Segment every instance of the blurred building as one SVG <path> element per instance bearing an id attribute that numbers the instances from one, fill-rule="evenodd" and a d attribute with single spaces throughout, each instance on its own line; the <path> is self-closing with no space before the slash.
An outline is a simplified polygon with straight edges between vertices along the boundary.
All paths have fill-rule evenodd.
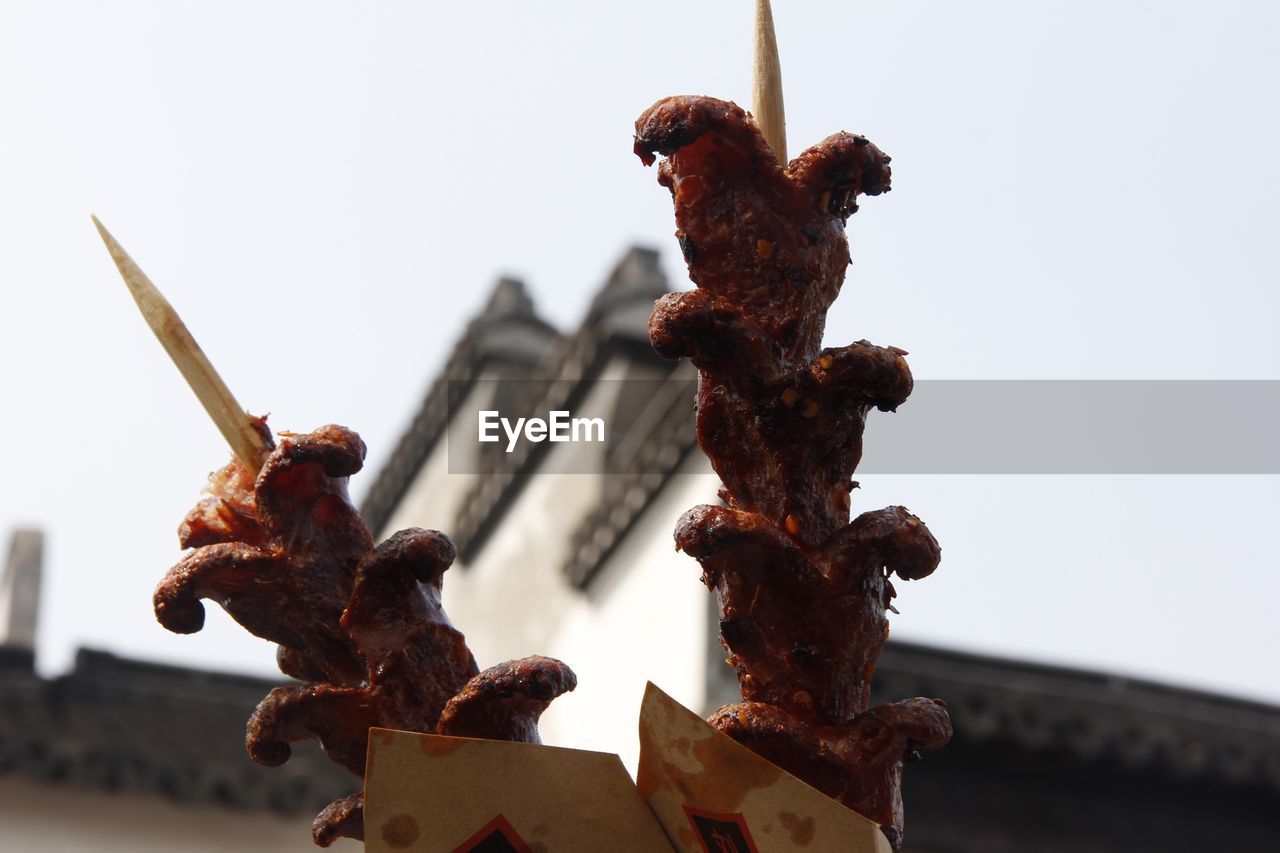
<path id="1" fill-rule="evenodd" d="M 262 851 L 311 851 L 310 824 L 317 811 L 330 801 L 358 789 L 360 781 L 325 758 L 313 744 L 306 744 L 281 768 L 265 768 L 250 761 L 243 747 L 245 724 L 254 707 L 276 682 L 122 659 L 104 652 L 80 650 L 70 673 L 46 680 L 34 671 L 34 647 L 39 603 L 42 539 L 38 531 L 16 532 L 0 584 L 0 850 L 25 851 Z"/>
<path id="2" fill-rule="evenodd" d="M 578 671 L 580 689 L 551 706 L 541 728 L 548 743 L 619 752 L 632 768 L 636 757 L 636 714 L 646 680 L 652 680 L 690 708 L 705 713 L 739 698 L 733 671 L 723 662 L 711 597 L 700 583 L 697 562 L 673 550 L 672 532 L 679 514 L 699 503 L 716 502 L 719 483 L 693 441 L 692 400 L 696 376 L 689 364 L 660 361 L 648 346 L 647 321 L 654 299 L 670 289 L 653 251 L 636 248 L 626 254 L 601 288 L 578 329 L 564 337 L 540 318 L 520 282 L 500 280 L 484 310 L 470 323 L 361 508 L 378 539 L 411 525 L 441 529 L 453 536 L 461 556 L 445 577 L 445 605 L 483 666 L 534 653 L 558 656 Z M 1270 851 L 1280 849 L 1280 709 L 1108 675 L 965 654 L 890 641 L 876 673 L 876 702 L 921 695 L 945 698 L 957 732 L 952 745 L 907 768 L 905 787 L 908 849 L 952 853 L 1029 853 L 1033 851 Z M 475 435 L 477 411 L 488 409 L 530 416 L 570 409 L 575 417 L 601 417 L 627 434 L 606 447 L 583 443 L 522 443 L 508 454 L 500 441 L 479 455 L 448 435 Z"/>
<path id="3" fill-rule="evenodd" d="M 654 298 L 669 289 L 653 251 L 632 248 L 605 282 L 579 328 L 566 337 L 540 318 L 520 282 L 504 278 L 464 333 L 387 464 L 376 476 L 361 510 L 378 539 L 410 525 L 443 529 L 455 539 L 461 556 L 445 577 L 445 604 L 482 666 L 535 653 L 561 657 L 579 673 L 580 689 L 554 703 L 541 728 L 548 743 L 617 752 L 634 768 L 637 712 L 646 680 L 652 680 L 693 710 L 708 712 L 739 697 L 719 644 L 711 597 L 701 584 L 697 562 L 674 551 L 671 536 L 677 516 L 695 504 L 715 501 L 718 482 L 692 439 L 691 399 L 696 378 L 690 366 L 657 360 L 647 342 L 646 323 Z M 1106 851 L 1271 851 L 1280 849 L 1280 708 L 1096 673 L 1004 660 L 890 641 L 876 673 L 876 702 L 921 695 L 947 699 L 956 732 L 951 745 L 910 766 L 905 777 L 908 849 L 922 853 L 1102 853 Z M 0 849 L 121 851 L 310 850 L 310 823 L 318 808 L 356 788 L 357 780 L 304 743 L 282 768 L 260 768 L 242 749 L 245 720 L 275 682 L 117 658 L 83 649 L 67 674 L 43 679 L 33 669 L 40 576 L 41 536 L 26 530 L 16 535 L 0 585 Z M 561 409 L 626 427 L 626 440 L 604 444 L 522 444 L 509 454 L 499 442 L 480 454 L 449 453 L 449 432 L 473 430 L 478 408 L 538 414 Z"/>

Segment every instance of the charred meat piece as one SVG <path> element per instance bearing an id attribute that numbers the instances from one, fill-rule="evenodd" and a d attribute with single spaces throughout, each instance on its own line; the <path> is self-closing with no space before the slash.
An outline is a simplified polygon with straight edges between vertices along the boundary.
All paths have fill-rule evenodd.
<path id="1" fill-rule="evenodd" d="M 553 699 L 576 688 L 576 675 L 559 660 L 538 656 L 534 656 L 493 666 L 470 680 L 462 690 L 448 702 L 435 729 L 439 735 L 541 743 L 536 723 Z"/>
<path id="2" fill-rule="evenodd" d="M 182 546 L 197 548 L 169 571 L 156 590 L 154 604 L 157 620 L 169 630 L 186 634 L 200 630 L 205 619 L 201 598 L 216 602 L 252 634 L 279 644 L 278 661 L 287 676 L 355 685 L 366 677 L 366 668 L 338 622 L 350 599 L 357 563 L 373 548 L 370 534 L 347 497 L 347 478 L 362 467 L 366 449 L 358 435 L 342 427 L 325 426 L 308 435 L 285 437 L 255 479 L 235 460 L 210 477 L 209 495 L 190 512 L 178 530 Z"/>
<path id="3" fill-rule="evenodd" d="M 560 661 L 537 657 L 508 662 L 480 673 L 462 634 L 451 624 L 441 605 L 442 576 L 455 559 L 455 547 L 443 533 L 419 529 L 401 530 L 374 549 L 370 533 L 347 497 L 347 478 L 361 469 L 366 448 L 354 431 L 328 425 L 308 435 L 285 435 L 255 479 L 236 461 L 210 476 L 209 495 L 190 512 L 179 531 L 183 546 L 197 548 L 166 574 L 155 594 L 156 617 L 167 628 L 185 634 L 201 629 L 204 616 L 202 599 L 214 600 L 251 633 L 279 644 L 277 658 L 282 671 L 306 683 L 274 689 L 259 705 L 248 724 L 246 746 L 253 760 L 273 766 L 288 760 L 294 742 L 317 739 L 332 760 L 363 776 L 370 727 L 539 743 L 537 719 L 553 699 L 577 686 L 573 672 Z M 340 837 L 363 837 L 363 795 L 357 794 L 329 805 L 316 819 L 312 834 L 317 845 L 327 846 Z"/>
<path id="4" fill-rule="evenodd" d="M 924 698 L 870 709 L 869 682 L 888 632 L 886 613 L 895 594 L 890 575 L 909 580 L 927 577 L 938 565 L 941 550 L 923 523 L 901 506 L 865 513 L 850 522 L 852 475 L 860 460 L 865 419 L 872 408 L 890 412 L 907 399 L 914 384 L 902 350 L 860 342 L 841 348 L 821 349 L 827 311 L 839 293 L 850 258 L 844 227 L 860 197 L 890 190 L 890 158 L 863 137 L 838 132 L 781 165 L 748 114 L 732 103 L 705 97 L 671 97 L 654 104 L 636 122 L 635 151 L 648 166 L 663 154 L 657 180 L 671 191 L 680 245 L 696 289 L 659 298 L 649 322 L 651 344 L 664 358 L 690 358 L 700 373 L 695 413 L 698 441 L 724 483 L 725 507 L 697 506 L 680 518 L 676 546 L 698 559 L 719 606 L 721 637 L 737 672 L 744 702 L 718 711 L 709 722 L 750 748 L 880 824 L 896 848 L 902 838 L 901 768 L 919 749 L 940 747 L 950 739 L 950 722 L 942 703 Z"/>

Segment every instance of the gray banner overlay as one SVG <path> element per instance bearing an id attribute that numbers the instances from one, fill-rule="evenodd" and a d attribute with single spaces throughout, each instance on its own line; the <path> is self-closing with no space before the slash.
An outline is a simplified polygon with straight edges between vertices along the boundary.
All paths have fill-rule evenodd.
<path id="1" fill-rule="evenodd" d="M 1077 474 L 1100 475 L 1206 474 L 1280 474 L 1280 381 L 1043 381 L 919 381 L 910 399 L 893 415 L 872 414 L 868 419 L 861 472 L 909 474 Z"/>
<path id="2" fill-rule="evenodd" d="M 1003 380 L 920 380 L 909 400 L 895 413 L 869 412 L 860 474 L 981 475 L 1280 475 L 1280 380 Z M 447 448 L 450 473 L 513 475 L 544 473 L 670 474 L 693 441 L 694 382 L 686 375 L 666 380 L 612 379 L 589 381 L 483 380 L 451 382 Z M 520 418 L 546 421 L 548 437 L 533 442 L 541 430 L 516 429 Z M 479 442 L 480 412 L 497 412 L 488 416 L 490 442 Z M 603 421 L 604 441 L 599 440 L 594 418 Z M 566 440 L 551 442 L 553 430 Z M 579 420 L 575 442 L 573 420 Z"/>

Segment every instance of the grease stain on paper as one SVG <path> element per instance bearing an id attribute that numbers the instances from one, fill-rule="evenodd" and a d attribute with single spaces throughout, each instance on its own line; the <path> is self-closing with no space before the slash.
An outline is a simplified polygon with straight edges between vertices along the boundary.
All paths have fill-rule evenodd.
<path id="1" fill-rule="evenodd" d="M 420 832 L 417 822 L 411 815 L 402 813 L 389 818 L 383 825 L 380 833 L 383 840 L 389 847 L 401 849 L 409 847 L 419 838 Z"/>
<path id="2" fill-rule="evenodd" d="M 693 786 L 707 793 L 717 793 L 724 796 L 716 798 L 720 809 L 731 812 L 737 811 L 748 794 L 755 790 L 767 788 L 775 784 L 784 777 L 784 772 L 735 742 L 733 748 L 718 738 L 708 738 L 693 744 L 693 754 L 703 769 L 693 777 Z M 724 780 L 732 780 L 731 784 L 726 784 Z"/>
<path id="3" fill-rule="evenodd" d="M 790 835 L 792 842 L 799 847 L 808 846 L 815 836 L 816 831 L 815 821 L 812 815 L 801 818 L 791 811 L 785 811 L 778 814 L 779 821 Z"/>

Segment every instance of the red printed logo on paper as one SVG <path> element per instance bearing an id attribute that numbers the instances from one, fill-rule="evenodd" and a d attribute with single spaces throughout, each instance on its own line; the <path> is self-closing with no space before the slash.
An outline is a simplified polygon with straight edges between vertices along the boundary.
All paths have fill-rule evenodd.
<path id="1" fill-rule="evenodd" d="M 745 819 L 740 813 L 724 814 L 704 811 L 685 805 L 683 807 L 703 848 L 706 853 L 759 853 L 747 827 Z"/>
<path id="2" fill-rule="evenodd" d="M 455 849 L 452 853 L 532 853 L 531 849 L 501 813 Z"/>

